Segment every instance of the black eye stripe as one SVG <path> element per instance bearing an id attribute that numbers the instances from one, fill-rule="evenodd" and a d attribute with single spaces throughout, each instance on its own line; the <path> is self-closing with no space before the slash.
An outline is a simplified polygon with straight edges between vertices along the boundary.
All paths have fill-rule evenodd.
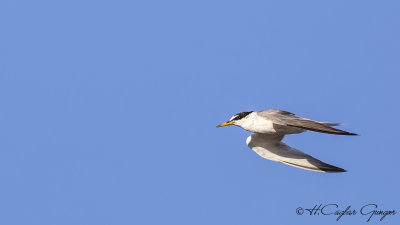
<path id="1" fill-rule="evenodd" d="M 248 112 L 241 112 L 235 115 L 235 118 L 232 119 L 232 121 L 239 120 L 245 117 L 249 114 L 253 112 L 254 111 L 250 111 Z"/>

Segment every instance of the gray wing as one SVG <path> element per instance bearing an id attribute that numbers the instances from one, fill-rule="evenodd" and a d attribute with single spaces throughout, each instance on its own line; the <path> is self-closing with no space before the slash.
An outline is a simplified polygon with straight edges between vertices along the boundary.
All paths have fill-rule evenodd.
<path id="1" fill-rule="evenodd" d="M 292 166 L 307 170 L 322 172 L 346 172 L 346 170 L 323 162 L 311 156 L 289 146 L 281 142 L 283 135 L 257 134 L 253 134 L 247 138 L 247 145 L 253 150 L 260 156 L 266 159 L 286 164 Z"/>
<path id="2" fill-rule="evenodd" d="M 358 135 L 356 134 L 345 131 L 331 127 L 339 124 L 335 123 L 330 123 L 314 121 L 309 119 L 299 117 L 289 112 L 273 109 L 269 110 L 262 111 L 256 112 L 261 116 L 262 116 L 270 120 L 274 123 L 278 125 L 294 127 L 318 132 L 334 134 L 341 135 Z"/>

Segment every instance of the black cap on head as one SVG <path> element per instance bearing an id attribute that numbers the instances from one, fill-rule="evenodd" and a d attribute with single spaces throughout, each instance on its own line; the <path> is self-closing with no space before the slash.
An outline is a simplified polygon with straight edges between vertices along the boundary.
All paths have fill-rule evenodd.
<path id="1" fill-rule="evenodd" d="M 230 121 L 240 120 L 241 119 L 245 117 L 254 111 L 250 111 L 248 112 L 241 112 L 233 116 L 231 120 Z"/>

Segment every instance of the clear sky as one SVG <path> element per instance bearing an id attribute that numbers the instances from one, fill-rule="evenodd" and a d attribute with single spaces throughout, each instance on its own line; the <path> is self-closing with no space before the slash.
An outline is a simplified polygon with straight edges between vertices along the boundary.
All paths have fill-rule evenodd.
<path id="1" fill-rule="evenodd" d="M 367 204 L 377 204 L 380 210 L 397 210 L 398 214 L 379 221 L 379 217 L 373 217 L 369 224 L 400 224 L 399 182 L 400 72 L 400 1 L 173 1 L 5 1 L 0 3 L 1 36 L 0 47 L 0 224 L 17 225 L 202 224 L 365 224 L 368 216 L 344 216 L 337 223 L 335 215 L 296 215 L 297 207 L 311 208 L 318 204 L 337 204 L 342 211 L 348 206 L 356 210 Z M 341 128 L 361 136 L 338 136 L 311 132 L 285 137 L 286 143 L 326 162 L 347 169 L 347 173 L 331 174 L 306 171 L 263 159 L 246 146 L 245 139 L 250 133 L 237 127 L 214 128 L 218 124 L 226 121 L 235 113 L 270 108 L 283 109 L 304 117 L 322 121 L 343 122 Z"/>

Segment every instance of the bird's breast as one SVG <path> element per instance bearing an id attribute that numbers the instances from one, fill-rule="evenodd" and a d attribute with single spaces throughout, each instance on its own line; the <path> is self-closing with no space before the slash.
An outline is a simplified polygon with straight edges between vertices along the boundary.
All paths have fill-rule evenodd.
<path id="1" fill-rule="evenodd" d="M 255 133 L 261 133 L 272 134 L 278 132 L 274 129 L 273 122 L 267 119 L 259 117 L 254 117 L 253 119 L 243 124 L 242 123 L 242 128 Z"/>

